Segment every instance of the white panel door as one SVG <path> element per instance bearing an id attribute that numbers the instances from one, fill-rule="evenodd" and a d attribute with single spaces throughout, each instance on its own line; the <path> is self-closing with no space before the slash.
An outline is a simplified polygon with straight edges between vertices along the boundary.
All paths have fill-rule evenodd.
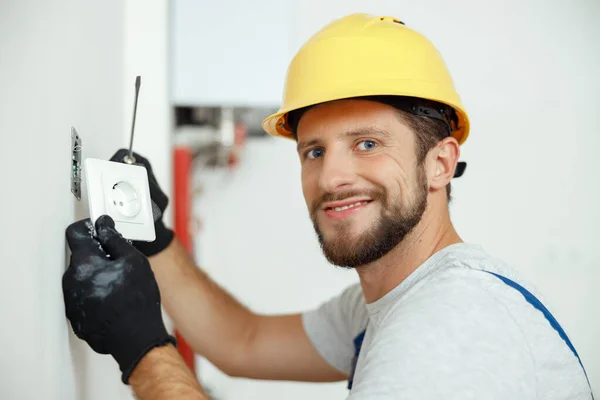
<path id="1" fill-rule="evenodd" d="M 291 0 L 263 0 L 249 1 L 229 0 L 215 1 L 173 0 L 171 26 L 172 64 L 171 68 L 172 92 L 172 101 L 177 105 L 199 106 L 204 105 L 221 105 L 279 107 L 287 65 L 291 59 L 290 42 Z"/>

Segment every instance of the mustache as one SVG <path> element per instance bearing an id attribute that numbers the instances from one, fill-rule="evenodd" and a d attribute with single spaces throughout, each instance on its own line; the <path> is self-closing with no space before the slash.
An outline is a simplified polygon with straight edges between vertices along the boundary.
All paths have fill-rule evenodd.
<path id="1" fill-rule="evenodd" d="M 351 190 L 342 192 L 330 193 L 325 193 L 320 197 L 313 201 L 311 205 L 311 214 L 315 213 L 321 208 L 323 203 L 328 202 L 337 201 L 341 201 L 353 197 L 368 197 L 373 200 L 380 199 L 385 199 L 385 194 L 384 190 L 380 189 L 365 189 L 363 190 Z"/>

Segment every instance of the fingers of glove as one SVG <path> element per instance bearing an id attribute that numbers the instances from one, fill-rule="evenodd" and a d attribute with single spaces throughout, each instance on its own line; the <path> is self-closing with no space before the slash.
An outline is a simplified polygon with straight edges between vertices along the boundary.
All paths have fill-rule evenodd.
<path id="1" fill-rule="evenodd" d="M 100 243 L 96 238 L 92 237 L 91 229 L 91 221 L 88 219 L 85 224 L 80 223 L 76 223 L 70 226 L 67 230 L 67 239 L 72 250 L 69 266 L 64 273 L 62 281 L 65 300 L 70 296 L 78 296 L 86 290 L 90 280 L 98 271 L 107 267 L 111 262 L 102 248 Z M 90 227 L 89 230 L 83 232 L 81 226 Z"/>
<path id="2" fill-rule="evenodd" d="M 113 260 L 116 260 L 131 254 L 137 252 L 133 246 L 129 244 L 125 238 L 116 230 L 114 221 L 109 215 L 102 215 L 96 222 L 96 227 L 97 237 L 107 254 L 109 254 Z"/>
<path id="3" fill-rule="evenodd" d="M 162 218 L 162 211 L 155 201 L 152 200 L 151 202 L 153 217 L 154 222 L 155 222 Z"/>
<path id="4" fill-rule="evenodd" d="M 86 218 L 69 225 L 66 230 L 66 236 L 67 242 L 73 254 L 72 257 L 92 256 L 94 255 L 103 257 L 105 255 L 100 246 L 99 242 L 94 237 L 93 226 L 90 219 Z"/>
<path id="5" fill-rule="evenodd" d="M 119 149 L 109 160 L 115 162 L 125 163 L 125 159 L 129 153 L 129 149 Z M 143 166 L 150 172 L 152 171 L 150 163 L 146 158 L 139 154 L 133 151 L 133 156 L 135 159 L 135 164 Z"/>
<path id="6" fill-rule="evenodd" d="M 163 212 L 167 208 L 168 202 L 168 198 L 162 191 L 159 186 L 155 182 L 154 185 L 150 179 L 149 190 L 150 188 L 150 195 L 153 202 L 155 202 L 159 209 Z"/>
<path id="7" fill-rule="evenodd" d="M 128 150 L 123 148 L 118 150 L 117 150 L 110 159 L 109 161 L 124 163 L 125 161 L 125 156 L 128 155 Z"/>

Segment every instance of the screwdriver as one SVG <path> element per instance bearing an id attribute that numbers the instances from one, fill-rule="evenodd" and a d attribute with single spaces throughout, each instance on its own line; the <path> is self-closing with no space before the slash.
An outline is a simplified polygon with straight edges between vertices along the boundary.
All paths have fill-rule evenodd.
<path id="1" fill-rule="evenodd" d="M 132 121 L 130 138 L 129 151 L 128 155 L 124 157 L 123 161 L 128 164 L 134 164 L 136 160 L 133 154 L 133 145 L 134 133 L 136 118 L 138 99 L 139 95 L 139 91 L 141 83 L 141 76 L 137 76 L 135 83 L 135 96 L 133 113 L 133 117 Z"/>

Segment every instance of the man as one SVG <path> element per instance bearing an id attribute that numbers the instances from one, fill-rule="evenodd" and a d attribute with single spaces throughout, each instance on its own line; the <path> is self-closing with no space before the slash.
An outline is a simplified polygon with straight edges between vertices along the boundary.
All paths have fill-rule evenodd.
<path id="1" fill-rule="evenodd" d="M 99 218 L 93 231 L 90 220 L 78 221 L 66 230 L 73 257 L 63 279 L 67 315 L 76 334 L 98 352 L 112 354 L 122 370 L 124 379 L 141 399 L 204 398 L 200 386 L 180 358 L 161 320 L 161 303 L 195 350 L 232 377 L 321 382 L 347 380 L 351 400 L 374 399 L 494 398 L 501 399 L 590 399 L 592 392 L 577 353 L 560 326 L 539 300 L 539 293 L 502 262 L 488 255 L 479 246 L 463 243 L 449 218 L 450 181 L 457 173 L 460 146 L 469 134 L 469 121 L 445 65 L 432 43 L 394 18 L 354 14 L 333 22 L 312 37 L 302 48 L 289 66 L 282 110 L 266 119 L 263 125 L 269 134 L 296 139 L 301 164 L 303 193 L 324 255 L 332 264 L 356 270 L 361 281 L 316 309 L 302 314 L 279 316 L 256 315 L 227 294 L 199 269 L 159 217 L 156 222 L 157 241 L 129 244 L 116 230 L 109 216 Z M 148 169 L 152 198 L 162 212 L 169 202 L 155 180 L 150 163 L 137 153 L 136 159 Z M 118 151 L 112 160 L 121 161 L 126 152 Z"/>

